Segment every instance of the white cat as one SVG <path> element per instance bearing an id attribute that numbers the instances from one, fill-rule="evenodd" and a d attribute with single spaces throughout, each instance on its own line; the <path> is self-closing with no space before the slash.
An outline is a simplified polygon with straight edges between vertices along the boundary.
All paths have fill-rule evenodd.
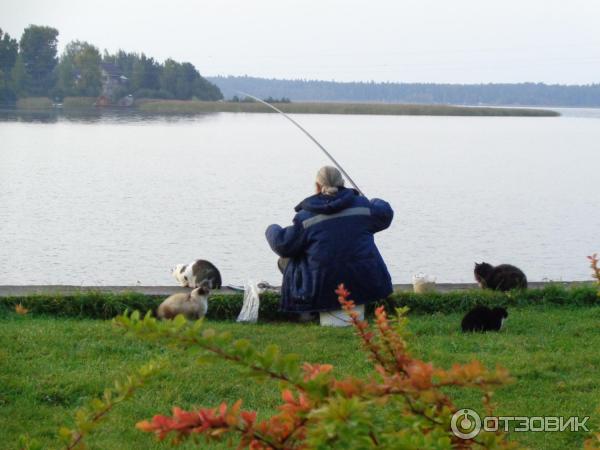
<path id="1" fill-rule="evenodd" d="M 157 317 L 160 319 L 171 319 L 179 314 L 183 314 L 188 320 L 196 320 L 205 316 L 208 310 L 208 301 L 209 289 L 204 285 L 193 290 L 189 293 L 177 293 L 170 296 L 161 303 L 157 310 Z"/>
<path id="2" fill-rule="evenodd" d="M 220 289 L 222 282 L 220 272 L 213 264 L 208 261 L 199 259 L 187 264 L 179 264 L 172 269 L 172 274 L 182 287 L 198 287 L 204 284 L 211 289 Z"/>

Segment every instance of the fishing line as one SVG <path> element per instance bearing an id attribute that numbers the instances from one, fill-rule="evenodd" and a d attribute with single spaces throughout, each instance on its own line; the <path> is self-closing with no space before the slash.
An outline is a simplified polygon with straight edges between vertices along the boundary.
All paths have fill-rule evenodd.
<path id="1" fill-rule="evenodd" d="M 279 113 L 291 122 L 297 127 L 317 145 L 333 163 L 342 173 L 347 179 L 350 183 L 360 194 L 364 196 L 364 194 L 348 174 L 336 160 L 314 137 L 305 129 L 297 122 L 282 111 L 276 107 L 269 103 L 261 99 L 254 96 L 241 91 L 237 91 L 238 93 L 246 96 L 255 100 Z"/>

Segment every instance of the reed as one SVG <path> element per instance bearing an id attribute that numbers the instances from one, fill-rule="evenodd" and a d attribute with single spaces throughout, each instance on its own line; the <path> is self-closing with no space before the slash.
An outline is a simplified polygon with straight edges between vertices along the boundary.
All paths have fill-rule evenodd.
<path id="1" fill-rule="evenodd" d="M 49 98 L 43 97 L 30 97 L 26 98 L 22 98 L 16 101 L 16 105 L 17 109 L 31 110 L 42 109 L 47 109 L 52 107 L 52 102 Z"/>
<path id="2" fill-rule="evenodd" d="M 351 103 L 278 103 L 277 107 L 286 113 L 305 114 L 343 114 L 366 115 L 412 115 L 435 116 L 503 116 L 526 117 L 551 117 L 561 115 L 555 111 L 539 109 L 487 107 L 473 107 L 440 105 Z M 258 102 L 216 102 L 169 100 L 157 100 L 143 99 L 136 102 L 137 108 L 141 111 L 151 113 L 177 114 L 221 112 L 244 112 L 248 113 L 257 112 L 264 113 L 273 111 Z"/>

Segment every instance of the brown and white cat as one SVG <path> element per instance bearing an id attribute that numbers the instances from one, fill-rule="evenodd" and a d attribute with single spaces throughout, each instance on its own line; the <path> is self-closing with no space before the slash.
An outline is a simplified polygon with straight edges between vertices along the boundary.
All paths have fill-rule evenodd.
<path id="1" fill-rule="evenodd" d="M 497 266 L 493 266 L 487 263 L 483 262 L 481 263 L 475 263 L 474 274 L 476 280 L 482 288 L 485 288 L 502 291 L 507 291 L 518 288 L 523 289 L 527 288 L 527 279 L 524 273 L 518 268 L 509 264 L 502 264 Z"/>
<path id="2" fill-rule="evenodd" d="M 201 286 L 188 293 L 177 293 L 170 296 L 161 303 L 157 310 L 156 315 L 159 319 L 171 319 L 175 317 L 179 314 L 183 314 L 188 320 L 196 320 L 205 316 L 208 310 L 208 301 L 209 289 L 205 286 Z"/>

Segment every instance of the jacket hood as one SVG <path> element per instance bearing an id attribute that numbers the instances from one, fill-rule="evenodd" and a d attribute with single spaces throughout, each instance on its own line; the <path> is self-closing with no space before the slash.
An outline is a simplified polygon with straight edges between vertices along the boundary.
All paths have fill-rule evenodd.
<path id="1" fill-rule="evenodd" d="M 308 197 L 295 207 L 296 212 L 303 210 L 319 214 L 332 214 L 342 210 L 350 206 L 358 192 L 353 189 L 345 188 L 339 188 L 338 193 L 334 196 L 318 194 Z"/>

